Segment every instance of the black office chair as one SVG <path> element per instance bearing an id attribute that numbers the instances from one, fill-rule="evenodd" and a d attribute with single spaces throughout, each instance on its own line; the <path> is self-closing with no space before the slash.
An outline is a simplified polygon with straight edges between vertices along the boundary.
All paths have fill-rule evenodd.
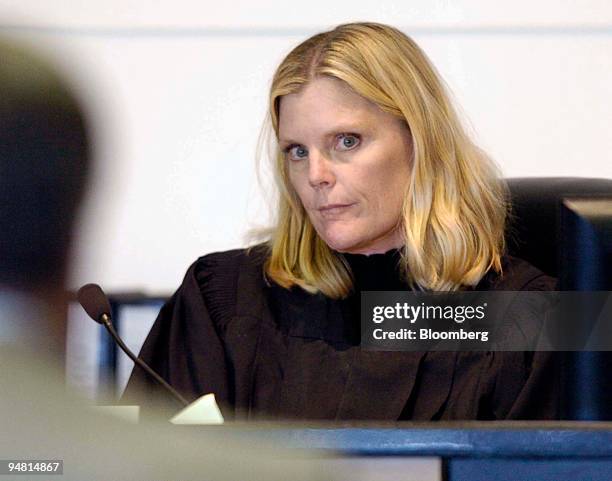
<path id="1" fill-rule="evenodd" d="M 508 180 L 513 208 L 513 216 L 508 224 L 507 237 L 509 253 L 528 261 L 549 275 L 557 277 L 571 267 L 563 264 L 568 259 L 560 259 L 559 220 L 560 201 L 563 197 L 575 195 L 583 197 L 603 195 L 612 196 L 612 179 L 580 178 L 569 178 L 513 178 Z M 577 420 L 612 420 L 612 385 L 609 380 L 609 374 L 612 369 L 612 353 L 603 351 L 560 352 L 561 372 L 561 411 L 562 419 Z"/>
<path id="2" fill-rule="evenodd" d="M 558 208 L 560 200 L 566 195 L 576 195 L 585 196 L 606 194 L 612 196 L 612 179 L 583 178 L 567 177 L 541 177 L 536 178 L 507 178 L 510 190 L 513 213 L 509 222 L 506 237 L 510 254 L 524 259 L 549 275 L 557 277 L 559 272 L 558 265 Z"/>

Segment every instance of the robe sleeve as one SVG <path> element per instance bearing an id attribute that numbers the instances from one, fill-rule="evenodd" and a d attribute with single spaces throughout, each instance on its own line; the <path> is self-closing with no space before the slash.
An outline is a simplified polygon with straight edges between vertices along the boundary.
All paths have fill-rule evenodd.
<path id="1" fill-rule="evenodd" d="M 211 316 L 211 309 L 205 300 L 205 294 L 214 289 L 214 273 L 218 259 L 213 254 L 201 258 L 190 267 L 180 287 L 162 308 L 140 352 L 140 357 L 154 370 L 190 402 L 205 394 L 213 393 L 225 418 L 231 417 L 231 404 L 228 385 L 227 367 L 223 343 L 219 335 L 220 326 L 216 324 Z M 122 401 L 140 405 L 144 411 L 151 408 L 177 412 L 181 407 L 176 401 L 141 369 L 135 366 L 130 378 Z"/>
<path id="2" fill-rule="evenodd" d="M 493 397 L 494 415 L 495 419 L 528 420 L 540 420 L 559 419 L 560 413 L 559 403 L 560 383 L 560 360 L 559 353 L 548 351 L 534 351 L 532 352 L 495 352 L 492 362 L 492 370 L 495 374 Z M 543 327 L 548 304 L 547 296 L 543 296 L 541 305 L 534 305 L 522 306 L 516 314 L 522 318 L 522 322 L 530 322 Z M 520 290 L 527 291 L 551 291 L 556 289 L 556 279 L 542 275 L 531 281 Z"/>

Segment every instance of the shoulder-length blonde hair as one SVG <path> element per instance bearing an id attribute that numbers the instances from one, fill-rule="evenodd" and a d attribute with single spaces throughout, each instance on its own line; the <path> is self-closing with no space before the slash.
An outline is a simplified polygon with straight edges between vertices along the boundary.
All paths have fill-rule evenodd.
<path id="1" fill-rule="evenodd" d="M 376 104 L 383 110 L 405 121 L 412 136 L 413 154 L 410 180 L 403 206 L 400 226 L 405 240 L 401 264 L 403 274 L 413 288 L 437 291 L 450 291 L 476 285 L 489 268 L 501 272 L 501 256 L 505 248 L 504 231 L 507 212 L 507 191 L 493 163 L 471 140 L 463 128 L 440 78 L 424 53 L 410 38 L 395 28 L 375 23 L 352 23 L 339 26 L 330 31 L 315 35 L 294 48 L 279 65 L 273 78 L 269 100 L 269 118 L 276 137 L 273 141 L 274 170 L 279 190 L 277 218 L 269 240 L 270 254 L 265 265 L 265 276 L 284 287 L 299 286 L 312 293 L 320 292 L 332 298 L 342 298 L 349 294 L 353 285 L 350 269 L 343 257 L 329 248 L 316 232 L 289 180 L 284 157 L 278 147 L 280 99 L 285 95 L 297 92 L 316 77 L 325 76 L 341 79 L 360 95 Z"/>

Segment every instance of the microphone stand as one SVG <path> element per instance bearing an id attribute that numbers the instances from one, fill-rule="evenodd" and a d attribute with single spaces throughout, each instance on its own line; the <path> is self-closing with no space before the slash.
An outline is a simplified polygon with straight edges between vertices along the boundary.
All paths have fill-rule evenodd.
<path id="1" fill-rule="evenodd" d="M 190 403 L 186 399 L 171 386 L 145 363 L 141 359 L 134 355 L 128 347 L 124 343 L 115 330 L 110 317 L 107 313 L 103 313 L 99 319 L 120 348 L 126 353 L 131 360 L 153 378 L 173 395 L 174 398 L 184 407 Z"/>

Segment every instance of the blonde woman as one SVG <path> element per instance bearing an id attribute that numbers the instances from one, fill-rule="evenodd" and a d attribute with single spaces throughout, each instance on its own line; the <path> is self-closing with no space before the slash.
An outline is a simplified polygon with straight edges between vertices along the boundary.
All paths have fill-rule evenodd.
<path id="1" fill-rule="evenodd" d="M 491 161 L 468 137 L 433 66 L 418 46 L 398 29 L 376 23 L 353 23 L 308 38 L 289 53 L 274 73 L 269 102 L 274 169 L 279 190 L 277 219 L 267 242 L 248 249 L 210 254 L 197 260 L 189 269 L 183 283 L 162 310 L 140 355 L 174 386 L 191 399 L 213 391 L 227 419 L 370 419 L 391 420 L 556 418 L 556 372 L 549 356 L 542 353 L 504 352 L 393 352 L 361 350 L 359 335 L 359 298 L 362 290 L 553 290 L 555 282 L 525 262 L 505 255 L 504 233 L 507 213 L 506 189 Z M 145 388 L 149 400 L 157 394 L 142 374 L 135 370 L 128 386 L 128 397 Z"/>

